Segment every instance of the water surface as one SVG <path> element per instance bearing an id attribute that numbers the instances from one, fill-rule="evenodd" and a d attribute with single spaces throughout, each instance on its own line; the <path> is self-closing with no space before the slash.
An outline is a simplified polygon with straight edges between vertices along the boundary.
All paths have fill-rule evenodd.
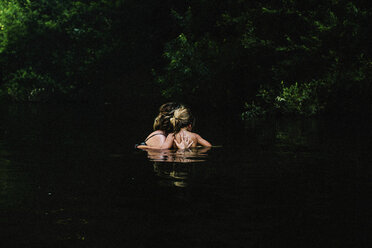
<path id="1" fill-rule="evenodd" d="M 129 114 L 131 109 L 90 108 L 71 106 L 59 106 L 11 105 L 2 107 L 0 121 L 0 223 L 2 247 L 124 247 L 128 244 L 132 247 L 264 247 L 294 246 L 299 247 L 366 247 L 370 240 L 371 220 L 369 199 L 371 195 L 371 164 L 370 145 L 371 131 L 368 123 L 352 121 L 284 120 L 239 123 L 226 120 L 226 116 L 216 117 L 214 121 L 198 119 L 197 132 L 219 147 L 204 150 L 148 152 L 134 149 L 133 146 L 150 132 L 153 117 L 150 113 L 136 116 Z"/>

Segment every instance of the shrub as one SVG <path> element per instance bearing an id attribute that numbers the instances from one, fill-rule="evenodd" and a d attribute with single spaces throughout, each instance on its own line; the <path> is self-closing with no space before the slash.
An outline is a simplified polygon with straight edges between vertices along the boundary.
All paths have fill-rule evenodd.
<path id="1" fill-rule="evenodd" d="M 314 81 L 316 80 L 306 83 L 301 83 L 296 82 L 291 85 L 287 85 L 282 81 L 277 91 L 272 88 L 260 88 L 257 95 L 257 100 L 250 103 L 245 103 L 245 110 L 242 115 L 242 119 L 252 119 L 265 117 L 269 115 L 277 114 L 291 116 L 305 116 L 307 117 L 316 115 L 322 112 L 325 107 L 325 102 L 320 96 L 322 92 L 329 89 L 323 81 Z"/>
<path id="2" fill-rule="evenodd" d="M 2 94 L 7 95 L 12 99 L 18 101 L 43 101 L 47 99 L 57 90 L 61 90 L 52 78 L 47 75 L 38 74 L 34 71 L 32 67 L 21 69 L 14 73 L 10 74 L 5 83 L 2 87 Z"/>

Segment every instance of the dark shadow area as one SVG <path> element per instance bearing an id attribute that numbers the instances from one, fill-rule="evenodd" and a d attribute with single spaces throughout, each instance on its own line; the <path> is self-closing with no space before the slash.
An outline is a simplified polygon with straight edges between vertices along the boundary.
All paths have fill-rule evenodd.
<path id="1" fill-rule="evenodd" d="M 370 152 L 371 131 L 367 123 L 324 121 L 310 119 L 305 121 L 284 120 L 253 122 L 238 126 L 227 121 L 221 125 L 209 126 L 199 122 L 199 131 L 216 145 L 220 145 L 200 154 L 184 154 L 166 153 L 179 161 L 154 161 L 153 154 L 134 149 L 133 145 L 141 132 L 152 126 L 152 118 L 148 113 L 139 111 L 139 120 L 135 117 L 122 118 L 123 110 L 110 112 L 79 106 L 66 106 L 62 108 L 27 105 L 2 106 L 0 130 L 0 210 L 1 242 L 8 247 L 119 247 L 127 246 L 140 247 L 152 247 L 156 244 L 165 247 L 272 247 L 276 246 L 319 247 L 366 247 L 370 240 L 370 217 L 371 171 L 370 166 L 372 159 Z M 204 160 L 188 163 L 180 158 L 195 159 Z"/>

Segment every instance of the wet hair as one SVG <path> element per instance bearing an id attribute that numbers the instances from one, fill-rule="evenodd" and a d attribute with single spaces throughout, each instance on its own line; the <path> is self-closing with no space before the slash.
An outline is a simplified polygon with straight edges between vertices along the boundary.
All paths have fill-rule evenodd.
<path id="1" fill-rule="evenodd" d="M 189 108 L 185 107 L 186 106 L 181 106 L 174 111 L 174 115 L 173 116 L 170 120 L 173 126 L 173 129 L 174 133 L 178 133 L 182 128 L 186 127 L 191 124 L 193 126 L 195 122 L 195 120 Z"/>
<path id="2" fill-rule="evenodd" d="M 177 103 L 173 102 L 169 102 L 160 106 L 158 115 L 155 119 L 154 121 L 153 128 L 155 130 L 160 130 L 166 132 L 164 133 L 169 133 L 173 132 L 173 127 L 170 121 L 174 114 L 174 111 L 180 107 L 181 105 Z"/>

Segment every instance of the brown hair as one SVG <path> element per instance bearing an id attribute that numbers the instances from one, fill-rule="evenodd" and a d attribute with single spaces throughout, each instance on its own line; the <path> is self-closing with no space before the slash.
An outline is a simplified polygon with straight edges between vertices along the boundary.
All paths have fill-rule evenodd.
<path id="1" fill-rule="evenodd" d="M 173 102 L 169 102 L 160 106 L 158 115 L 155 119 L 154 121 L 153 128 L 155 130 L 161 130 L 165 132 L 165 133 L 169 133 L 173 132 L 173 127 L 170 121 L 170 120 L 173 116 L 175 110 L 180 107 L 180 104 Z"/>

